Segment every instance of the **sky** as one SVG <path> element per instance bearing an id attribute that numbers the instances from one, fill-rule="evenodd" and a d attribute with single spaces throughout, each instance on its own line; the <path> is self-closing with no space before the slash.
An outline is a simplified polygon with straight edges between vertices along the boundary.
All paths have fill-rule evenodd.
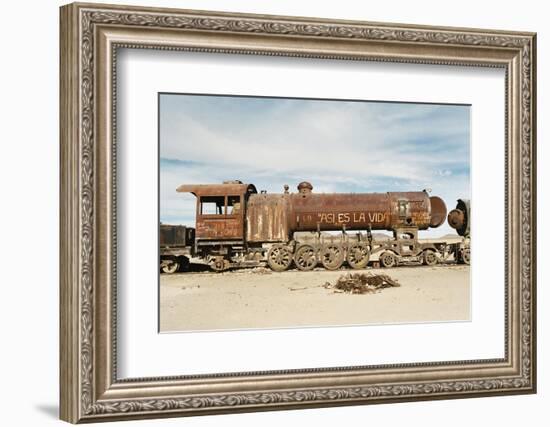
<path id="1" fill-rule="evenodd" d="M 427 188 L 432 190 L 431 194 L 443 198 L 449 210 L 455 207 L 457 198 L 470 198 L 470 106 L 458 105 L 328 100 L 173 94 L 159 94 L 160 222 L 195 226 L 195 196 L 175 192 L 180 184 L 220 183 L 225 180 L 241 180 L 269 193 L 281 193 L 285 183 L 295 192 L 298 183 L 305 180 L 312 183 L 314 192 L 355 192 L 420 191 Z M 427 237 L 455 233 L 446 223 L 438 228 L 420 233 Z"/>

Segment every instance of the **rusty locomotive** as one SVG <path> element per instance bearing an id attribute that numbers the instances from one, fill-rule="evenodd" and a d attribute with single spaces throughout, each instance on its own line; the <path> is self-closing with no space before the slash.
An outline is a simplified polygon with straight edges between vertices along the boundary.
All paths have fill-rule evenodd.
<path id="1" fill-rule="evenodd" d="M 460 234 L 456 239 L 419 240 L 418 231 L 441 226 L 447 216 L 446 205 L 441 198 L 429 195 L 429 191 L 337 194 L 315 193 L 309 181 L 298 184 L 298 193 L 290 193 L 286 184 L 282 193 L 269 194 L 264 191 L 258 193 L 255 186 L 237 181 L 227 181 L 222 184 L 180 185 L 176 191 L 190 193 L 196 196 L 196 227 L 160 224 L 160 269 L 167 274 L 186 268 L 191 258 L 199 259 L 216 271 L 222 271 L 235 267 L 251 267 L 267 265 L 274 271 L 283 271 L 294 265 L 301 270 L 311 270 L 319 265 L 330 270 L 338 269 L 346 262 L 352 268 L 365 268 L 371 260 L 385 267 L 392 267 L 401 263 L 419 262 L 429 266 L 453 256 L 457 262 L 469 263 L 469 235 L 465 235 L 468 225 L 469 203 L 461 201 L 448 217 L 449 224 Z M 377 230 L 392 231 L 393 237 L 376 238 L 372 233 Z"/>

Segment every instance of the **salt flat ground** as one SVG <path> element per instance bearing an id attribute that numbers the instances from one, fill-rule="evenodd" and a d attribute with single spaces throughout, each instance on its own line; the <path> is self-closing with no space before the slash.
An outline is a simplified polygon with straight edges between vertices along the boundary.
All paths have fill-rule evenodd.
<path id="1" fill-rule="evenodd" d="M 439 265 L 434 267 L 416 266 L 406 266 L 388 269 L 346 270 L 335 271 L 317 270 L 306 272 L 294 270 L 278 273 L 266 269 L 242 270 L 219 273 L 207 272 L 160 275 L 160 332 L 236 329 L 243 329 L 365 324 L 464 321 L 470 320 L 470 267 L 462 265 Z M 367 271 L 376 274 L 386 274 L 400 282 L 401 287 L 385 288 L 376 293 L 362 294 L 344 294 L 322 287 L 327 282 L 334 283 L 343 274 Z"/>

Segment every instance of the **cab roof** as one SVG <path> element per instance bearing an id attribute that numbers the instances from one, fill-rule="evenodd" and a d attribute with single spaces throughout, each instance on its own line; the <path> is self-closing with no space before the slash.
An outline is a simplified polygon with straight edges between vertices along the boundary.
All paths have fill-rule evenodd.
<path id="1" fill-rule="evenodd" d="M 198 197 L 203 196 L 215 196 L 236 195 L 257 193 L 256 187 L 252 184 L 246 184 L 239 181 L 232 181 L 227 183 L 217 184 L 184 184 L 179 186 L 175 191 L 182 193 L 191 193 Z"/>

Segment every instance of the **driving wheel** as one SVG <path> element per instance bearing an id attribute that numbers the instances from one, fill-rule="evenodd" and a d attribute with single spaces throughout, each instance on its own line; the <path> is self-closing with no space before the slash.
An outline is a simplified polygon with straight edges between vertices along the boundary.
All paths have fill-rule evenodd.
<path id="1" fill-rule="evenodd" d="M 357 243 L 352 245 L 348 248 L 347 259 L 348 263 L 352 268 L 357 269 L 362 269 L 366 267 L 369 261 L 370 255 L 370 250 L 367 244 L 361 243 Z"/>
<path id="2" fill-rule="evenodd" d="M 294 262 L 297 268 L 303 271 L 308 271 L 314 269 L 318 262 L 315 248 L 312 245 L 304 244 L 298 247 L 295 253 Z"/>
<path id="3" fill-rule="evenodd" d="M 338 244 L 329 244 L 323 247 L 320 259 L 323 266 L 328 270 L 336 270 L 341 267 L 344 261 L 344 249 L 342 245 Z"/>
<path id="4" fill-rule="evenodd" d="M 269 250 L 267 254 L 267 260 L 268 264 L 272 270 L 277 271 L 283 271 L 289 268 L 292 262 L 292 254 L 291 250 L 288 246 L 282 245 L 273 245 Z"/>

